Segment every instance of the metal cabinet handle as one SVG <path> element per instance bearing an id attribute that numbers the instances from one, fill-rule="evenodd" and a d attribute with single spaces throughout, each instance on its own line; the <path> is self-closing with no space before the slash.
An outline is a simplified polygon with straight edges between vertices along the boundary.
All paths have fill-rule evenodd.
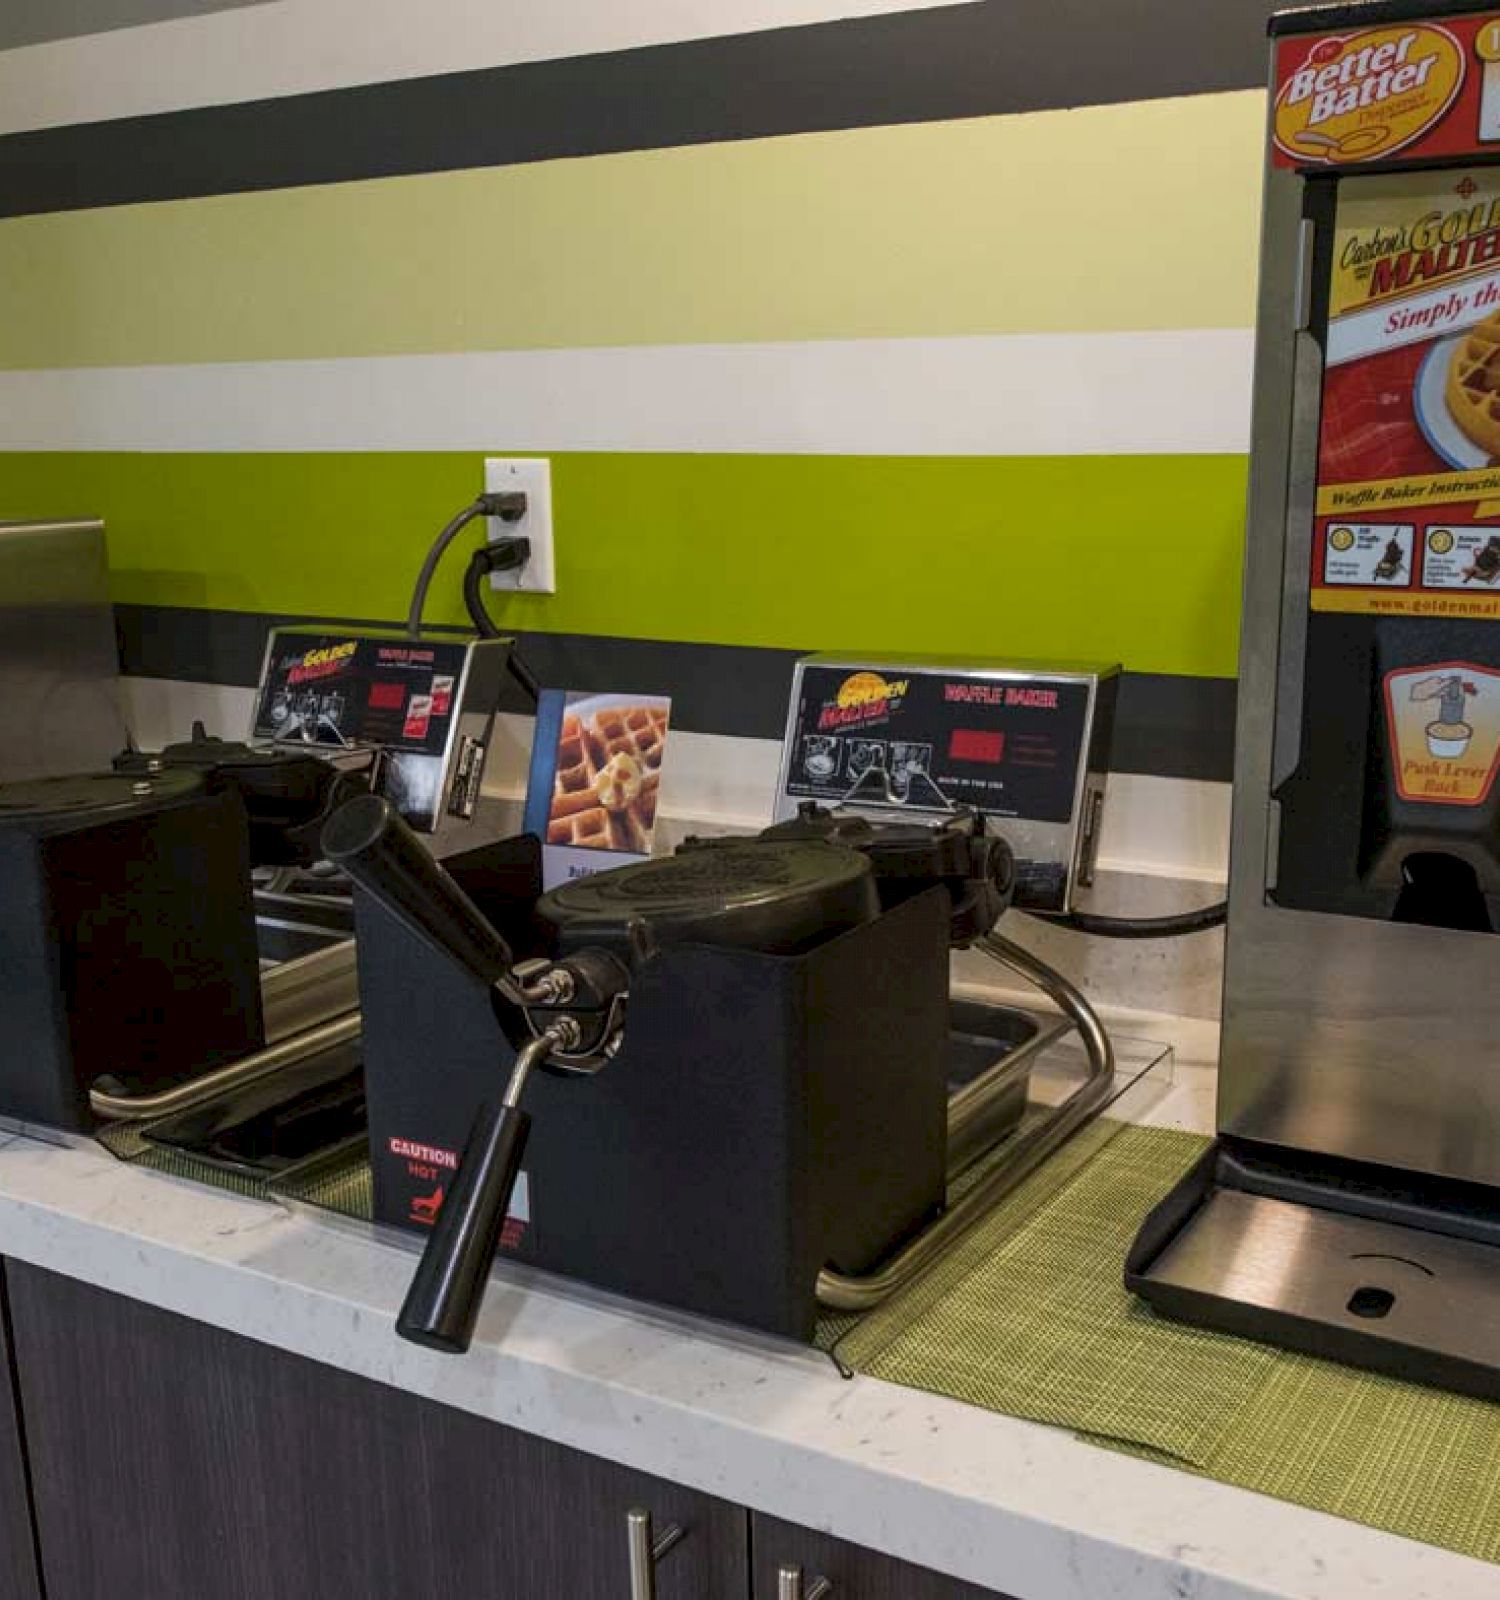
<path id="1" fill-rule="evenodd" d="M 833 1585 L 828 1579 L 820 1577 L 814 1580 L 810 1589 L 804 1591 L 802 1570 L 799 1566 L 782 1565 L 778 1573 L 778 1600 L 823 1600 L 833 1592 Z"/>
<path id="2" fill-rule="evenodd" d="M 656 1600 L 655 1566 L 686 1537 L 686 1530 L 678 1524 L 670 1524 L 659 1537 L 654 1539 L 651 1513 L 643 1509 L 631 1509 L 627 1515 L 627 1532 L 629 1547 L 630 1600 Z"/>

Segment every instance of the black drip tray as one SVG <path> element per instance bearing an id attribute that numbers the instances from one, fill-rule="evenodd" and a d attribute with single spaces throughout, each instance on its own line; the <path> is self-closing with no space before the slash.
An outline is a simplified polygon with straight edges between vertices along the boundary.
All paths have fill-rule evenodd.
<path id="1" fill-rule="evenodd" d="M 230 1090 L 198 1106 L 145 1127 L 142 1135 L 151 1144 L 187 1155 L 210 1166 L 245 1176 L 284 1178 L 320 1164 L 368 1139 L 362 1063 L 357 1043 L 331 1047 L 268 1076 Z"/>
<path id="2" fill-rule="evenodd" d="M 1171 1318 L 1492 1400 L 1500 1400 L 1500 1191 L 1296 1153 L 1251 1147 L 1220 1139 L 1147 1217 L 1127 1256 L 1125 1286 Z"/>
<path id="3" fill-rule="evenodd" d="M 955 998 L 951 1003 L 948 1051 L 949 1126 L 948 1131 L 948 1168 L 951 1179 L 1017 1129 L 1026 1111 L 1032 1062 L 1044 1046 L 1070 1026 L 1062 1017 L 1043 1017 L 1011 1007 Z"/>
<path id="4" fill-rule="evenodd" d="M 950 1005 L 950 1029 L 948 1051 L 948 1087 L 951 1094 L 973 1082 L 1019 1048 L 1037 1038 L 1041 1030 L 1041 1020 L 1029 1014 L 1012 1008 L 955 999 Z"/>

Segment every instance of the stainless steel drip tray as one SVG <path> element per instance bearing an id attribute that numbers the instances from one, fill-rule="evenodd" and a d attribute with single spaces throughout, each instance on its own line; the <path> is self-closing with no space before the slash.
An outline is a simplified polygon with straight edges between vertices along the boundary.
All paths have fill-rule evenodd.
<path id="1" fill-rule="evenodd" d="M 1313 1175 L 1273 1161 L 1246 1160 L 1216 1144 L 1151 1214 L 1132 1247 L 1126 1266 L 1126 1286 L 1165 1314 L 1180 1320 L 1489 1399 L 1500 1397 L 1500 1196 L 1465 1185 L 1454 1186 L 1448 1207 L 1428 1179 L 1416 1195 L 1394 1174 L 1356 1179 L 1342 1173 Z"/>

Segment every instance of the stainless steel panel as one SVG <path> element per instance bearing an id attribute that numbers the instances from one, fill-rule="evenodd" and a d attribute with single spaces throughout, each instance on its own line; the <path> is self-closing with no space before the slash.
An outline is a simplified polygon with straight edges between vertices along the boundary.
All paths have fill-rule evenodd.
<path id="1" fill-rule="evenodd" d="M 1286 544 L 1282 559 L 1282 600 L 1278 649 L 1278 671 L 1271 787 L 1274 791 L 1294 770 L 1302 741 L 1305 665 L 1311 597 L 1312 544 L 1315 525 L 1316 484 L 1323 362 L 1317 342 L 1307 333 L 1299 330 L 1293 343 L 1293 394 L 1290 444 L 1287 457 Z"/>
<path id="2" fill-rule="evenodd" d="M 95 770 L 105 767 L 126 742 L 126 726 L 121 707 L 116 639 L 108 592 L 103 524 L 93 519 L 0 523 L 0 750 L 0 782 Z"/>
<path id="3" fill-rule="evenodd" d="M 795 729 L 805 670 L 809 667 L 961 675 L 1000 682 L 1083 683 L 1089 691 L 1069 820 L 1055 823 L 1016 817 L 996 818 L 996 825 L 1018 855 L 1033 860 L 1059 863 L 1065 870 L 1063 902 L 1051 910 L 1071 911 L 1076 887 L 1090 885 L 1106 788 L 1106 774 L 1093 767 L 1103 711 L 1100 704 L 1100 686 L 1120 673 L 1119 664 L 1082 662 L 1045 663 L 1022 660 L 906 655 L 820 653 L 804 657 L 794 665 L 772 819 L 781 822 L 796 815 L 800 800 L 788 791 L 796 756 Z M 890 816 L 886 808 L 866 802 L 837 807 L 877 818 Z M 1105 729 L 1106 742 L 1112 734 L 1112 720 Z"/>
<path id="4" fill-rule="evenodd" d="M 1317 348 L 1298 330 L 1300 266 L 1306 255 L 1300 178 L 1274 169 L 1267 176 L 1248 514 L 1218 1124 L 1225 1134 L 1486 1183 L 1500 1183 L 1500 986 L 1493 981 L 1500 949 L 1492 936 L 1285 910 L 1269 902 L 1278 815 L 1271 791 L 1284 773 L 1298 730 L 1317 417 Z"/>
<path id="5" fill-rule="evenodd" d="M 1402 1345 L 1491 1366 L 1500 1363 L 1500 1251 L 1490 1246 L 1227 1190 L 1218 1190 L 1151 1267 L 1152 1280 L 1336 1327 L 1354 1329 Z"/>

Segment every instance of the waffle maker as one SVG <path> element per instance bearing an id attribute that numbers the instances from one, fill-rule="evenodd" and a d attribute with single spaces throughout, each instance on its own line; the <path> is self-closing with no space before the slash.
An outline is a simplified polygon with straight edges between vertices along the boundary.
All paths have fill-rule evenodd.
<path id="1" fill-rule="evenodd" d="M 794 817 L 765 830 L 759 837 L 764 841 L 822 840 L 860 853 L 869 860 L 885 901 L 892 902 L 941 881 L 950 896 L 950 943 L 956 948 L 966 948 L 991 931 L 1016 894 L 1018 877 L 1015 856 L 1006 840 L 988 833 L 983 816 L 968 807 L 954 812 L 937 824 L 903 821 L 875 821 L 862 814 L 831 809 L 810 801 L 801 803 Z M 688 840 L 688 848 L 712 845 L 712 841 Z"/>
<path id="2" fill-rule="evenodd" d="M 432 1192 L 411 1193 L 410 1221 L 433 1229 L 397 1325 L 401 1336 L 444 1351 L 467 1349 L 495 1249 L 614 1290 L 807 1340 L 813 1331 L 820 1270 L 866 1271 L 935 1215 L 944 1201 L 950 943 L 983 932 L 1006 907 L 1012 873 L 1008 850 L 972 817 L 942 830 L 883 831 L 814 810 L 756 840 L 694 841 L 676 855 L 572 881 L 539 896 L 536 841 L 509 841 L 509 859 L 438 866 L 386 801 L 369 795 L 343 806 L 323 832 L 323 851 L 355 880 L 376 1201 L 415 1171 L 437 1180 Z M 460 1160 L 457 1135 L 412 1136 L 479 1102 Z"/>
<path id="3" fill-rule="evenodd" d="M 559 955 L 590 948 L 611 950 L 627 960 L 663 944 L 690 942 L 789 954 L 879 915 L 880 900 L 870 860 L 856 852 L 816 838 L 762 843 L 738 843 L 645 862 L 563 883 L 542 897 L 537 908 Z"/>
<path id="4" fill-rule="evenodd" d="M 7 911 L 0 937 L 0 1113 L 79 1131 L 213 1069 L 261 1052 L 281 1014 L 263 990 L 251 870 L 309 864 L 317 860 L 320 831 L 333 808 L 367 788 L 364 773 L 338 768 L 313 753 L 257 748 L 213 738 L 196 722 L 190 738 L 155 752 L 128 750 L 115 758 L 112 771 L 0 785 L 0 892 Z"/>
<path id="5" fill-rule="evenodd" d="M 47 779 L 0 786 L 0 1035 L 0 1112 L 63 1128 L 91 1128 L 87 1086 L 105 1073 L 133 1091 L 162 1086 L 260 1048 L 264 1041 L 244 806 L 237 792 L 210 784 L 197 772 L 164 770 L 136 775 L 113 773 Z"/>
<path id="6" fill-rule="evenodd" d="M 317 753 L 252 745 L 208 735 L 204 722 L 194 720 L 190 739 L 169 744 L 156 754 L 130 750 L 114 758 L 114 770 L 147 779 L 163 771 L 198 772 L 208 783 L 233 788 L 244 803 L 248 825 L 252 865 L 272 867 L 310 864 L 317 859 L 321 829 L 336 806 L 369 788 L 364 772 L 341 769 Z"/>

